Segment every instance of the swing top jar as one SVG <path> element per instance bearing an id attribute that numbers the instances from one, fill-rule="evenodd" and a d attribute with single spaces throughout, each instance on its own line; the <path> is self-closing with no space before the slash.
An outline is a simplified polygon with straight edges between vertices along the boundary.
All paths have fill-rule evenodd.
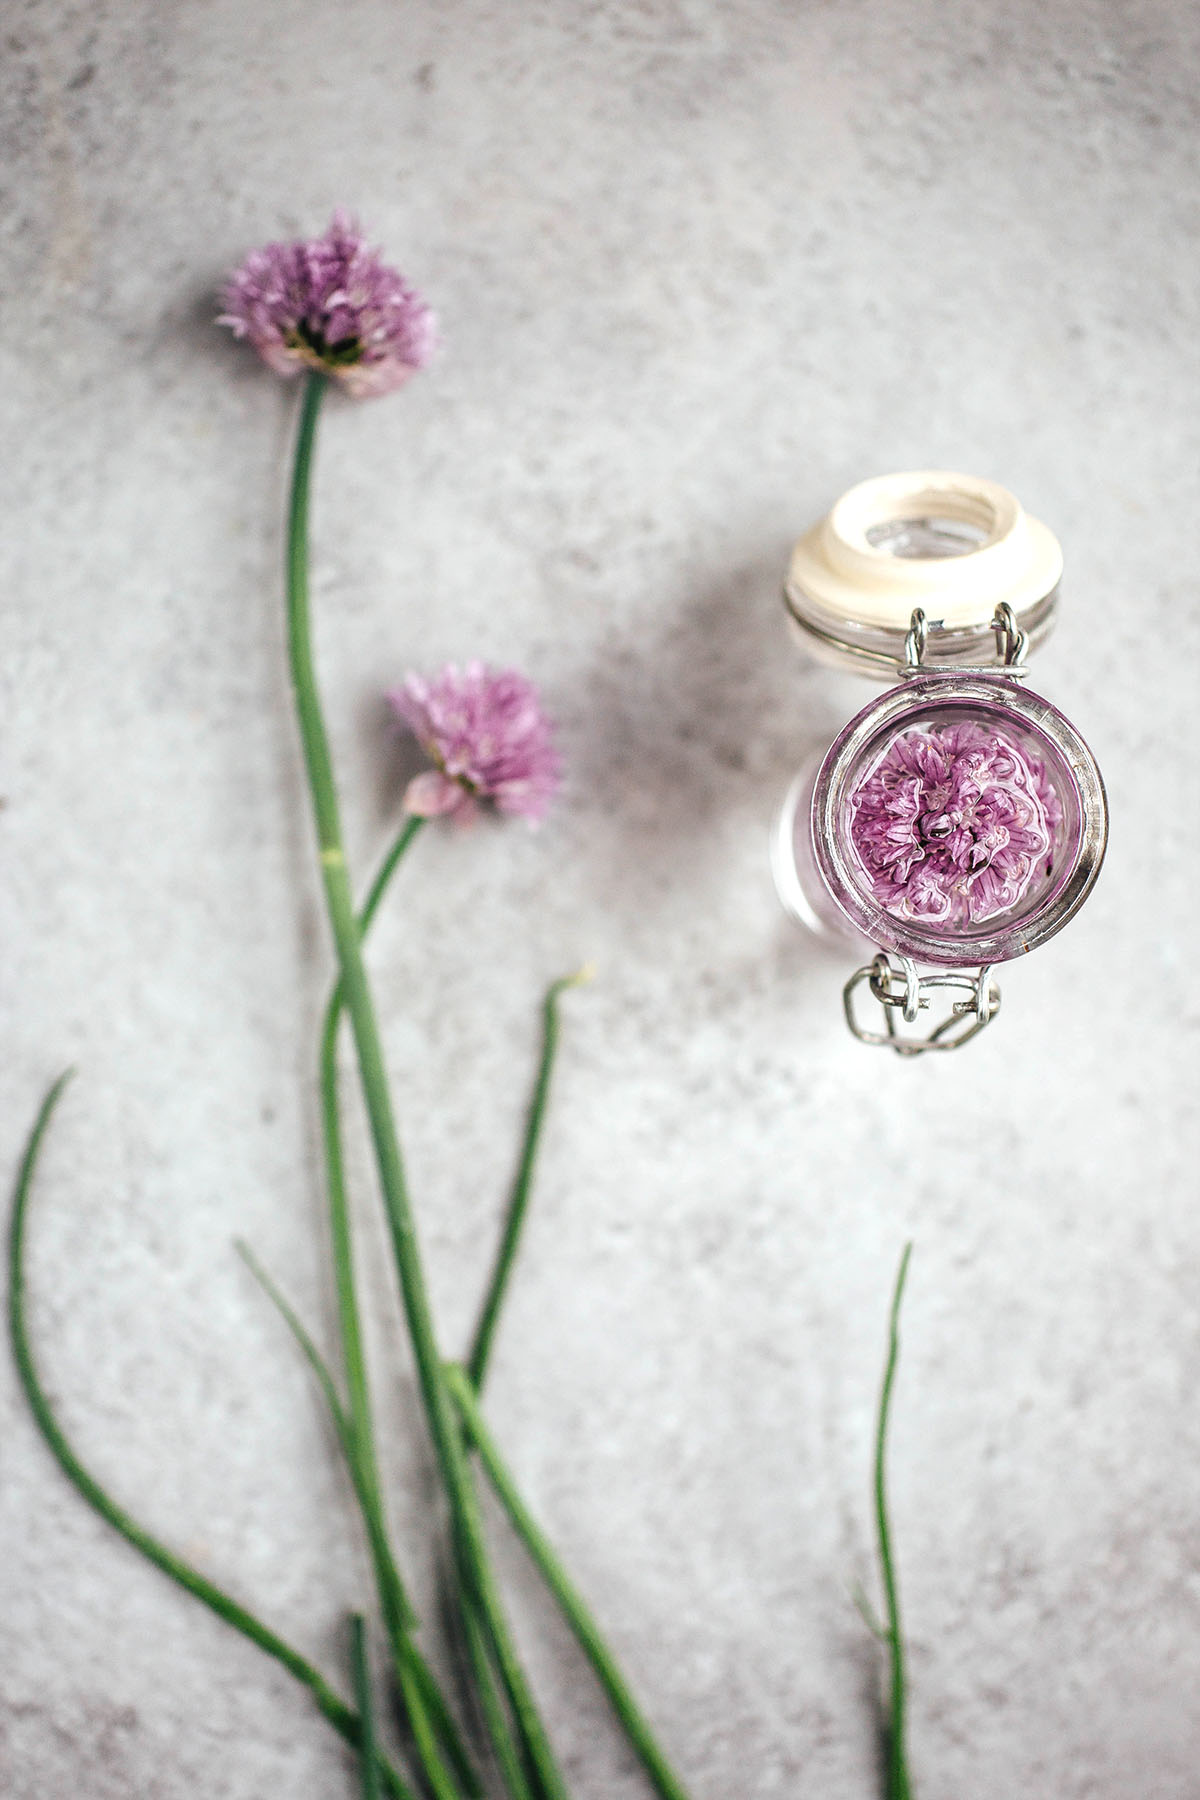
<path id="1" fill-rule="evenodd" d="M 779 818 L 772 850 L 777 886 L 787 910 L 819 934 L 879 953 L 847 986 L 847 1016 L 857 1036 L 911 1053 L 967 1041 L 950 1020 L 925 1041 L 900 1042 L 890 1008 L 912 1021 L 937 986 L 971 990 L 954 1012 L 974 1012 L 981 1027 L 1000 1005 L 989 966 L 1024 954 L 1056 933 L 1080 906 L 1098 876 L 1107 837 L 1107 808 L 1100 772 L 1083 738 L 1055 705 L 1024 687 L 1026 653 L 1044 639 L 1054 623 L 1063 558 L 1055 537 L 995 483 L 937 470 L 869 480 L 851 491 L 796 544 L 784 596 L 797 634 L 818 660 L 895 683 L 850 720 L 823 756 L 799 772 Z M 866 977 L 886 1014 L 886 1037 L 860 1030 L 851 1005 L 852 989 Z M 920 978 L 916 965 L 947 972 Z M 961 973 L 980 970 L 973 986 Z"/>

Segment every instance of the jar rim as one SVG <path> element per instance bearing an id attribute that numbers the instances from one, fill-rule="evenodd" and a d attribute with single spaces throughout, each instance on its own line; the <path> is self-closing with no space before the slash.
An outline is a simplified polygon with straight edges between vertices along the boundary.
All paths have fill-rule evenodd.
<path id="1" fill-rule="evenodd" d="M 1008 678 L 948 673 L 921 675 L 877 697 L 848 722 L 826 752 L 814 784 L 808 822 L 814 864 L 836 907 L 854 931 L 884 949 L 895 950 L 921 962 L 964 967 L 1010 960 L 1037 947 L 1058 932 L 1082 905 L 1098 877 L 1107 844 L 1108 812 L 1103 780 L 1092 752 L 1070 721 L 1048 701 Z M 1079 829 L 1068 866 L 1045 899 L 1028 910 L 997 919 L 995 929 L 965 935 L 940 931 L 921 921 L 896 918 L 869 891 L 842 824 L 851 783 L 860 772 L 862 754 L 873 741 L 919 715 L 944 706 L 1006 714 L 1043 740 L 1072 781 L 1079 808 Z"/>

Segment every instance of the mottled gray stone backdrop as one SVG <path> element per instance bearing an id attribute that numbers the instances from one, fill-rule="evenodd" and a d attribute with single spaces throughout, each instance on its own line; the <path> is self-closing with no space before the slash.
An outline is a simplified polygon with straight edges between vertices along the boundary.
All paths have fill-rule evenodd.
<path id="1" fill-rule="evenodd" d="M 912 1651 L 914 1761 L 922 1800 L 1194 1800 L 1200 1792 L 1200 1309 L 1194 1139 L 1196 572 L 1198 14 L 1175 0 L 643 4 L 9 2 L 4 21 L 4 994 L 3 1162 L 11 1167 L 43 1086 L 68 1061 L 79 1073 L 49 1142 L 31 1226 L 32 1318 L 49 1388 L 81 1451 L 124 1502 L 340 1677 L 345 1611 L 367 1594 L 350 1501 L 310 1381 L 230 1246 L 245 1234 L 328 1342 L 332 1308 L 316 1167 L 311 1042 L 330 971 L 281 654 L 280 507 L 295 397 L 212 324 L 214 284 L 248 247 L 352 207 L 439 310 L 445 349 L 399 398 L 330 409 L 320 453 L 315 579 L 320 663 L 359 873 L 392 833 L 404 771 L 378 696 L 406 670 L 477 656 L 530 671 L 559 718 L 570 783 L 548 828 L 430 833 L 403 876 L 371 952 L 445 1345 L 460 1349 L 497 1227 L 549 978 L 592 958 L 597 981 L 572 998 L 535 1213 L 496 1364 L 490 1414 L 533 1504 L 600 1614 L 697 1800 L 875 1800 L 878 1661 L 849 1594 L 872 1570 L 869 1439 L 889 1288 L 903 1239 L 916 1239 L 894 1442 L 895 1514 Z M 1111 784 L 1112 854 L 1093 902 L 1064 935 L 1007 976 L 1002 1021 L 962 1057 L 909 1065 L 854 1045 L 839 1018 L 843 960 L 817 950 L 781 917 L 766 871 L 767 822 L 797 764 L 868 692 L 805 664 L 786 636 L 777 594 L 791 539 L 854 480 L 920 464 L 999 478 L 1060 533 L 1068 567 L 1062 623 L 1036 674 L 1091 739 Z M 0 1790 L 18 1800 L 350 1797 L 354 1766 L 293 1681 L 141 1562 L 70 1491 L 34 1430 L 3 1358 Z M 581 1800 L 630 1800 L 646 1791 L 567 1637 L 514 1547 L 499 1534 L 506 1579 L 560 1750 Z M 395 1523 L 430 1607 L 432 1489 L 367 1158 L 354 1162 Z"/>

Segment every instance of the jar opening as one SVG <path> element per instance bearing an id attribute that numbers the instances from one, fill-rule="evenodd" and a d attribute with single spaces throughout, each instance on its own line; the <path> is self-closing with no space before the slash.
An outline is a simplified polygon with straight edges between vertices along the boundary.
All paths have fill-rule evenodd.
<path id="1" fill-rule="evenodd" d="M 1002 961 L 1024 953 L 1058 930 L 1091 888 L 1103 857 L 1107 820 L 1103 786 L 1092 755 L 1068 721 L 1045 699 L 1002 678 L 947 672 L 918 677 L 871 702 L 836 738 L 814 779 L 805 819 L 794 817 L 796 871 L 810 868 L 846 924 L 867 941 L 926 963 L 955 967 Z"/>
<path id="2" fill-rule="evenodd" d="M 831 526 L 848 546 L 863 545 L 886 555 L 918 560 L 970 555 L 1013 533 L 1021 512 L 1016 502 L 1002 490 L 989 491 L 982 486 L 952 477 L 941 479 L 927 475 L 913 478 L 886 478 L 861 485 L 840 500 L 830 516 Z"/>
<path id="3" fill-rule="evenodd" d="M 942 516 L 918 515 L 885 520 L 868 527 L 864 535 L 870 546 L 891 556 L 911 560 L 940 559 L 967 555 L 983 546 L 988 541 L 988 529 L 975 522 Z"/>
<path id="4" fill-rule="evenodd" d="M 1016 719 L 957 708 L 935 708 L 916 716 L 870 744 L 847 788 L 845 806 L 848 836 L 865 889 L 892 919 L 967 938 L 994 931 L 1005 921 L 1035 913 L 1053 892 L 1067 843 L 1078 835 L 1077 806 L 1069 773 L 1044 739 Z"/>

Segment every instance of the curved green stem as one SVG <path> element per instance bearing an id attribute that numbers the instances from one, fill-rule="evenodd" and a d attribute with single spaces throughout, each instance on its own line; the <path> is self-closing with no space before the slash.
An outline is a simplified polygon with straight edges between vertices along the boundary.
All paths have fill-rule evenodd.
<path id="1" fill-rule="evenodd" d="M 357 1747 L 361 1740 L 360 1716 L 345 1704 L 315 1667 L 239 1603 L 146 1531 L 114 1500 L 79 1460 L 56 1420 L 38 1376 L 29 1339 L 25 1305 L 24 1249 L 27 1206 L 42 1140 L 71 1072 L 66 1072 L 52 1085 L 41 1105 L 21 1162 L 15 1193 L 10 1236 L 9 1291 L 9 1323 L 15 1360 L 21 1385 L 43 1439 L 76 1490 L 135 1550 L 279 1663 L 310 1691 L 319 1710 L 349 1744 Z M 380 1765 L 389 1790 L 399 1800 L 416 1800 L 412 1790 L 389 1762 Z"/>
<path id="2" fill-rule="evenodd" d="M 354 1278 L 352 1235 L 346 1189 L 338 1091 L 337 1038 L 344 1007 L 343 987 L 338 981 L 327 1004 L 321 1037 L 320 1088 L 326 1179 L 341 1340 L 352 1426 L 351 1454 L 358 1465 L 358 1484 L 387 1545 L 381 1494 L 362 1335 Z M 366 934 L 391 879 L 423 822 L 413 816 L 405 822 L 383 862 L 357 921 L 360 935 Z M 416 1616 L 402 1588 L 389 1551 L 392 1568 L 387 1578 L 406 1626 L 415 1626 Z"/>
<path id="3" fill-rule="evenodd" d="M 379 1521 L 363 1489 L 363 1471 L 357 1457 L 353 1424 L 340 1398 L 331 1372 L 312 1338 L 285 1297 L 242 1240 L 235 1240 L 235 1248 L 257 1282 L 280 1314 L 313 1372 L 320 1387 L 361 1508 L 374 1557 L 380 1552 L 375 1538 Z M 406 1630 L 408 1625 L 407 1600 L 397 1574 L 382 1584 L 381 1603 L 385 1615 L 397 1619 Z"/>
<path id="4" fill-rule="evenodd" d="M 602 1686 L 630 1742 L 661 1800 L 687 1800 L 686 1790 L 665 1757 L 588 1608 L 547 1539 L 527 1509 L 485 1423 L 470 1373 L 459 1366 L 451 1365 L 446 1368 L 447 1383 L 466 1430 L 492 1486 L 514 1528 L 553 1595 Z"/>
<path id="5" fill-rule="evenodd" d="M 398 1684 L 422 1768 L 437 1800 L 459 1800 L 459 1792 L 441 1757 L 443 1748 L 463 1789 L 474 1800 L 482 1796 L 482 1787 L 438 1683 L 414 1640 L 403 1610 L 407 1604 L 386 1536 L 383 1520 L 375 1499 L 365 1489 L 363 1471 L 356 1456 L 353 1425 L 342 1404 L 328 1366 L 295 1311 L 243 1242 L 237 1241 L 238 1252 L 287 1325 L 318 1381 L 340 1444 L 364 1520 Z"/>
<path id="6" fill-rule="evenodd" d="M 438 1749 L 444 1750 L 459 1782 L 469 1796 L 480 1797 L 483 1788 L 440 1688 L 410 1636 L 418 1621 L 400 1577 L 388 1535 L 377 1458 L 354 1274 L 352 1234 L 345 1179 L 337 1063 L 337 1039 L 344 1008 L 343 988 L 339 979 L 328 1000 L 321 1037 L 320 1090 L 327 1191 L 342 1350 L 349 1398 L 350 1426 L 342 1440 L 367 1532 L 398 1682 L 416 1745 L 436 1800 L 455 1800 L 455 1785 Z M 376 875 L 357 919 L 360 937 L 367 933 L 393 876 L 425 820 L 410 815 L 397 834 Z"/>
<path id="7" fill-rule="evenodd" d="M 386 1534 L 353 1263 L 353 1245 L 346 1188 L 338 1092 L 337 1037 L 343 1006 L 341 983 L 337 983 L 327 1005 L 321 1038 L 320 1063 L 320 1093 L 327 1193 L 342 1352 L 349 1400 L 349 1433 L 344 1445 L 372 1543 L 373 1556 L 382 1545 L 387 1567 L 381 1568 L 375 1555 L 385 1613 L 393 1613 L 406 1630 L 415 1627 L 417 1618 L 398 1575 Z M 364 931 L 389 879 L 415 834 L 409 820 L 394 844 L 374 887 L 374 905 L 365 911 L 359 928 Z"/>
<path id="8" fill-rule="evenodd" d="M 533 1800 L 507 1718 L 489 1652 L 487 1635 L 476 1604 L 464 1581 L 458 1612 L 475 1686 L 481 1717 L 490 1742 L 495 1750 L 499 1772 L 510 1800 Z"/>
<path id="9" fill-rule="evenodd" d="M 330 997 L 322 1036 L 321 1085 L 329 1196 L 349 1390 L 361 1398 L 355 1434 L 362 1442 L 371 1443 L 371 1425 L 354 1287 L 349 1215 L 346 1199 L 336 1060 L 337 1033 L 344 1007 L 343 989 L 339 980 Z M 544 998 L 542 1050 L 504 1230 L 489 1290 L 481 1314 L 474 1355 L 481 1382 L 515 1255 L 528 1202 L 558 1042 L 558 1003 L 563 992 L 591 978 L 591 968 L 584 968 L 553 983 Z M 488 1646 L 490 1639 L 477 1603 L 465 1607 L 464 1632 L 486 1730 L 499 1756 L 502 1779 L 515 1800 L 527 1800 L 528 1790 L 515 1749 L 508 1737 Z M 377 873 L 358 916 L 360 936 L 365 937 L 395 871 L 424 821 L 413 816 L 404 824 Z M 472 1796 L 480 1792 L 478 1780 L 435 1683 L 436 1707 L 431 1706 L 440 1737 L 460 1780 Z M 388 1579 L 385 1564 L 390 1555 L 377 1488 L 373 1504 L 359 1486 L 364 1516 L 373 1509 L 376 1521 L 367 1520 L 382 1584 Z"/>
<path id="10" fill-rule="evenodd" d="M 287 604 L 290 665 L 329 918 L 338 959 L 340 982 L 353 1033 L 359 1072 L 424 1410 L 450 1509 L 506 1679 L 520 1694 L 541 1779 L 554 1800 L 565 1800 L 565 1791 L 513 1645 L 491 1573 L 466 1457 L 445 1385 L 391 1102 L 379 1030 L 364 963 L 343 848 L 336 785 L 313 666 L 307 578 L 308 516 L 315 430 L 326 377 L 313 373 L 306 380 L 297 438 L 287 542 Z"/>
<path id="11" fill-rule="evenodd" d="M 548 1099 L 559 1036 L 559 1003 L 563 992 L 590 979 L 592 971 L 587 967 L 552 983 L 543 1001 L 543 1038 L 541 1055 L 527 1119 L 527 1123 L 500 1244 L 465 1368 L 476 1391 L 482 1391 L 495 1332 L 524 1223 Z"/>
<path id="12" fill-rule="evenodd" d="M 353 1614 L 350 1621 L 351 1659 L 355 1691 L 361 1725 L 360 1764 L 362 1800 L 382 1800 L 375 1720 L 365 1622 L 361 1615 Z"/>
<path id="13" fill-rule="evenodd" d="M 874 1494 L 879 1556 L 885 1596 L 887 1623 L 884 1638 L 888 1646 L 890 1670 L 890 1701 L 888 1727 L 888 1800 L 911 1800 L 911 1785 L 907 1767 L 906 1734 L 907 1680 L 897 1578 L 892 1547 L 886 1486 L 885 1462 L 892 1393 L 899 1354 L 899 1315 L 912 1247 L 911 1242 L 905 1245 L 899 1266 L 890 1309 L 888 1354 L 880 1393 L 874 1458 Z"/>

